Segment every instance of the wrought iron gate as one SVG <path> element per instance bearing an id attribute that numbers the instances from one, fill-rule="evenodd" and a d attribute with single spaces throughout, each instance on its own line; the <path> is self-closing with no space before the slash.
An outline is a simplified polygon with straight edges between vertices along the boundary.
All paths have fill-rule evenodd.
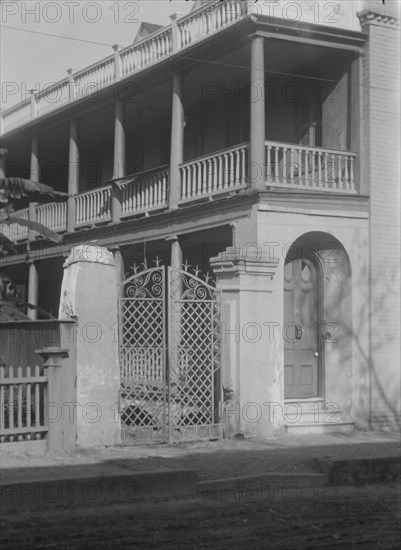
<path id="1" fill-rule="evenodd" d="M 200 279 L 200 270 L 190 273 L 187 265 L 181 270 L 158 265 L 153 268 L 140 270 L 134 268 L 135 273 L 123 282 L 120 295 L 120 311 L 119 334 L 121 387 L 120 406 L 123 439 L 132 442 L 166 442 L 216 438 L 221 436 L 219 417 L 221 397 L 220 370 L 221 329 L 220 325 L 221 313 L 220 292 L 209 282 L 209 278 Z"/>

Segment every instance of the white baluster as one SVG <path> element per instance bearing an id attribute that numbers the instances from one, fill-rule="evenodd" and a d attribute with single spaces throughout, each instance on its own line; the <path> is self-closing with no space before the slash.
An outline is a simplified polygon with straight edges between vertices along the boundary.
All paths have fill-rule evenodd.
<path id="1" fill-rule="evenodd" d="M 354 173 L 354 157 L 352 156 L 349 157 L 350 161 L 350 190 L 354 191 L 355 190 Z"/>

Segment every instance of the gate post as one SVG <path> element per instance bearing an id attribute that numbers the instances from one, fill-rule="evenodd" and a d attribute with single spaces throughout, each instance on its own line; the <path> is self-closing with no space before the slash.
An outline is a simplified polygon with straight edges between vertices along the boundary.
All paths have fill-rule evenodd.
<path id="1" fill-rule="evenodd" d="M 73 248 L 64 265 L 64 273 L 61 292 L 59 319 L 78 319 L 76 342 L 77 384 L 76 414 L 77 422 L 77 445 L 84 447 L 103 445 L 114 445 L 120 443 L 119 393 L 120 383 L 118 353 L 118 311 L 116 267 L 112 253 L 105 248 L 89 245 L 81 245 Z"/>
<path id="2" fill-rule="evenodd" d="M 231 438 L 238 434 L 248 437 L 265 436 L 280 428 L 282 423 L 279 418 L 271 418 L 271 403 L 282 402 L 280 374 L 280 353 L 277 339 L 271 338 L 269 332 L 269 321 L 278 313 L 274 307 L 271 315 L 268 310 L 272 305 L 273 279 L 280 260 L 263 255 L 255 259 L 250 259 L 231 247 L 209 261 L 216 277 L 216 287 L 221 290 L 222 297 L 221 372 L 223 391 L 223 401 L 222 420 L 225 437 Z"/>

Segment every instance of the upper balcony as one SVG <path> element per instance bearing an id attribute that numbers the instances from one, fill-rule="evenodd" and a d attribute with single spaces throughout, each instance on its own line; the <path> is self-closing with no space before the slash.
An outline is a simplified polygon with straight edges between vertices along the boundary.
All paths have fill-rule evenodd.
<path id="1" fill-rule="evenodd" d="M 38 221 L 56 231 L 70 233 L 91 227 L 118 223 L 166 211 L 182 209 L 197 202 L 208 202 L 222 196 L 241 193 L 246 188 L 278 192 L 286 196 L 294 192 L 346 198 L 364 192 L 360 169 L 361 117 L 358 52 L 365 39 L 361 33 L 306 26 L 285 20 L 277 37 L 277 26 L 266 20 L 244 19 L 244 2 L 228 0 L 207 5 L 214 10 L 199 9 L 102 62 L 64 82 L 57 100 L 49 103 L 40 94 L 31 100 L 27 122 L 17 117 L 13 131 L 10 117 L 2 145 L 7 148 L 6 175 L 35 179 L 71 195 L 69 200 L 37 205 L 19 204 L 18 216 Z M 88 101 L 83 90 L 91 84 L 106 90 L 119 78 L 135 84 L 135 94 L 102 94 L 98 101 Z M 29 238 L 27 230 L 14 224 L 2 229 L 12 240 L 23 241 Z M 184 55 L 180 53 L 172 63 L 169 57 L 185 48 L 193 48 Z M 3 114 L 18 112 L 18 106 Z"/>
<path id="2" fill-rule="evenodd" d="M 271 5 L 266 2 L 257 3 L 240 0 L 209 1 L 203 3 L 199 1 L 200 7 L 183 17 L 172 17 L 172 24 L 153 33 L 147 37 L 120 50 L 116 46 L 113 54 L 98 62 L 77 72 L 68 71 L 68 77 L 44 89 L 1 113 L 1 135 L 7 134 L 33 121 L 72 105 L 110 88 L 122 81 L 126 80 L 175 55 L 183 52 L 192 46 L 208 39 L 217 33 L 238 23 L 254 22 L 259 19 L 274 24 L 274 22 L 315 24 L 335 28 L 339 34 L 344 28 L 356 31 L 360 29 L 356 13 L 362 8 L 363 0 L 341 1 L 322 6 L 315 2 L 289 3 L 280 0 Z"/>

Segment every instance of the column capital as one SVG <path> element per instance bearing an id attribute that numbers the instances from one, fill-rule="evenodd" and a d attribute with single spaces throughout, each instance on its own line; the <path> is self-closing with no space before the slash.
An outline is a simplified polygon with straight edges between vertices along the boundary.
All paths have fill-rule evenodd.
<path id="1" fill-rule="evenodd" d="M 165 239 L 168 243 L 169 242 L 179 241 L 180 237 L 179 235 L 175 234 L 171 235 L 169 235 L 165 237 Z"/>
<path id="2" fill-rule="evenodd" d="M 229 247 L 226 251 L 219 253 L 217 256 L 210 259 L 210 264 L 214 273 L 222 277 L 226 274 L 231 277 L 235 274 L 239 276 L 240 274 L 253 275 L 258 275 L 269 276 L 271 280 L 275 274 L 280 261 L 279 258 L 272 257 L 265 253 L 258 254 L 257 257 L 249 257 L 233 247 Z"/>
<path id="3" fill-rule="evenodd" d="M 75 263 L 81 262 L 88 263 L 99 263 L 99 264 L 115 266 L 114 258 L 112 253 L 106 248 L 92 244 L 88 244 L 84 245 L 79 245 L 72 248 L 68 257 L 64 263 L 64 269 Z"/>

